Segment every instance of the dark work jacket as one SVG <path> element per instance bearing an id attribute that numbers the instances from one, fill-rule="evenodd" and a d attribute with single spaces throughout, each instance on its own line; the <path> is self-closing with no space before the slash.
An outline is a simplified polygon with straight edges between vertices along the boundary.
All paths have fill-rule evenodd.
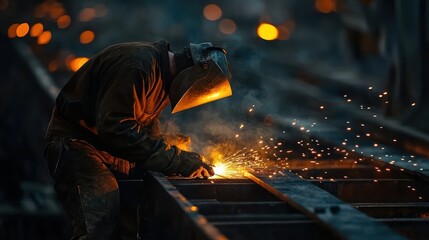
<path id="1" fill-rule="evenodd" d="M 168 54 L 169 44 L 163 40 L 155 43 L 136 42 L 117 44 L 103 50 L 92 58 L 76 72 L 57 97 L 56 105 L 46 137 L 55 136 L 61 136 L 86 140 L 97 148 L 107 152 L 114 156 L 133 162 L 142 164 L 146 170 L 157 170 L 169 174 L 175 172 L 178 164 L 177 149 L 166 144 L 163 139 L 152 134 L 151 129 L 162 111 L 169 103 L 169 89 L 171 80 Z"/>

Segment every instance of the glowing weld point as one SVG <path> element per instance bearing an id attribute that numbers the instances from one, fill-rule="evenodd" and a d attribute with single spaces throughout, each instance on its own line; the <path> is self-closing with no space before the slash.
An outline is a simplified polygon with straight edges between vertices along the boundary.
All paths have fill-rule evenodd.
<path id="1" fill-rule="evenodd" d="M 216 175 L 221 175 L 225 174 L 226 170 L 226 166 L 224 164 L 220 163 L 221 164 L 217 164 L 214 168 L 213 166 L 213 169 Z"/>

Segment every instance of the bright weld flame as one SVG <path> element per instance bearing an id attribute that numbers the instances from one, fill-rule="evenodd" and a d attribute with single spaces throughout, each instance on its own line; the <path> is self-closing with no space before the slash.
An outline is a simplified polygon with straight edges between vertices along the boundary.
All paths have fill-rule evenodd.
<path id="1" fill-rule="evenodd" d="M 210 157 L 212 158 L 212 164 L 215 175 L 210 178 L 225 178 L 234 177 L 234 171 L 231 165 L 231 163 L 225 161 L 225 159 L 223 155 L 217 151 L 214 151 L 210 153 Z"/>
<path id="2" fill-rule="evenodd" d="M 231 156 L 220 149 L 225 149 L 226 145 L 221 144 L 223 145 L 215 146 L 208 146 L 205 152 L 208 160 L 212 166 L 214 171 L 215 175 L 210 178 L 235 178 L 241 175 L 238 167 L 233 163 L 237 160 L 232 156 Z"/>
<path id="3" fill-rule="evenodd" d="M 227 171 L 227 166 L 225 165 L 226 164 L 221 163 L 217 164 L 217 165 L 213 167 L 213 169 L 216 175 L 224 175 Z"/>

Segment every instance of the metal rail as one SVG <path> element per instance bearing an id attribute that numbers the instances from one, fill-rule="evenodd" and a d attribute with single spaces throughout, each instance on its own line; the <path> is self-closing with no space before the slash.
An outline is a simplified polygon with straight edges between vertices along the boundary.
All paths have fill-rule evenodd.
<path id="1" fill-rule="evenodd" d="M 382 237 L 389 239 L 404 239 L 382 223 L 371 218 L 323 190 L 291 173 L 286 171 L 284 176 L 277 178 L 273 178 L 247 173 L 248 179 L 222 179 L 194 180 L 179 178 L 168 178 L 158 173 L 150 173 L 147 180 L 149 192 L 146 209 L 153 209 L 145 214 L 149 216 L 146 236 L 156 236 L 162 239 L 170 238 L 175 239 L 268 239 L 330 239 L 378 239 Z M 149 227 L 154 225 L 158 227 Z"/>

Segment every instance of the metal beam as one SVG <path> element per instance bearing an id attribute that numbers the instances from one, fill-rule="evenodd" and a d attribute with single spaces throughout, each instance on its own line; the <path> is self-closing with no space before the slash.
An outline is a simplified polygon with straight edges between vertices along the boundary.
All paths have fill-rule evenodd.
<path id="1" fill-rule="evenodd" d="M 384 224 L 378 222 L 364 214 L 330 194 L 324 191 L 311 183 L 301 179 L 295 174 L 285 171 L 283 176 L 268 177 L 267 175 L 254 173 L 246 173 L 245 175 L 272 193 L 300 210 L 339 237 L 343 239 L 406 239 L 397 234 Z"/>
<path id="2" fill-rule="evenodd" d="M 152 233 L 147 233 L 148 238 L 165 239 L 188 239 L 211 240 L 224 240 L 228 239 L 212 225 L 208 223 L 208 221 L 205 217 L 198 213 L 198 207 L 189 202 L 168 180 L 163 174 L 156 172 L 150 172 L 147 176 L 147 180 L 149 188 L 149 197 L 148 202 L 150 202 L 152 219 L 149 221 L 152 226 L 147 226 Z M 159 234 L 163 234 L 163 236 L 159 236 Z"/>

